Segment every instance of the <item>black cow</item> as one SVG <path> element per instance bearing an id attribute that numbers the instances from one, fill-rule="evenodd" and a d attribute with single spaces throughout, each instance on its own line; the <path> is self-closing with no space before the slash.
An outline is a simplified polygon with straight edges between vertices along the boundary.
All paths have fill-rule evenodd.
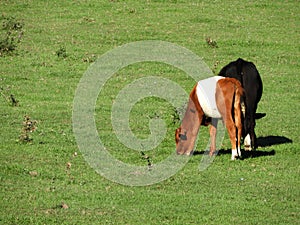
<path id="1" fill-rule="evenodd" d="M 249 150 L 254 149 L 257 147 L 256 137 L 254 129 L 255 127 L 255 116 L 257 105 L 260 100 L 262 95 L 263 87 L 262 81 L 258 71 L 255 65 L 251 62 L 246 61 L 240 58 L 235 61 L 231 62 L 220 70 L 219 75 L 221 76 L 230 77 L 238 79 L 242 85 L 244 89 L 245 93 L 244 99 L 245 107 L 245 114 L 243 131 L 244 135 L 243 135 L 245 142 L 245 147 L 244 145 L 245 150 Z"/>

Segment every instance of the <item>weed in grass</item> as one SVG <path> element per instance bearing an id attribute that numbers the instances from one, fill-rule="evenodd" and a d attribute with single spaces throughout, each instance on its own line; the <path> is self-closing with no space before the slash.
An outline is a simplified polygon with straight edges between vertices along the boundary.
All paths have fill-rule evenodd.
<path id="1" fill-rule="evenodd" d="M 61 206 L 62 209 L 68 209 L 69 207 L 66 203 L 62 203 Z"/>
<path id="2" fill-rule="evenodd" d="M 153 165 L 151 162 L 150 156 L 149 156 L 143 152 L 141 150 L 142 159 L 146 160 L 147 161 L 148 169 L 150 170 Z"/>
<path id="3" fill-rule="evenodd" d="M 0 41 L 0 56 L 3 56 L 14 51 L 17 47 L 19 43 L 20 43 L 24 33 L 23 26 L 24 28 L 24 24 L 18 20 L 11 16 L 7 17 L 2 15 L 2 27 Z"/>
<path id="4" fill-rule="evenodd" d="M 217 60 L 214 64 L 212 70 L 213 73 L 216 74 L 217 74 L 217 68 L 220 63 L 221 62 Z"/>
<path id="5" fill-rule="evenodd" d="M 66 47 L 62 46 L 56 51 L 56 55 L 60 58 L 66 58 L 67 56 L 67 54 Z"/>
<path id="6" fill-rule="evenodd" d="M 86 54 L 85 57 L 82 58 L 83 63 L 84 62 L 91 63 L 95 61 L 97 57 L 96 56 L 95 54 Z"/>
<path id="7" fill-rule="evenodd" d="M 71 169 L 72 163 L 71 162 L 67 162 L 66 165 L 66 173 L 69 179 L 69 183 L 70 183 L 74 182 L 74 178 L 71 174 Z"/>
<path id="8" fill-rule="evenodd" d="M 23 126 L 22 128 L 21 135 L 19 137 L 19 141 L 25 143 L 32 142 L 33 140 L 33 139 L 30 135 L 30 133 L 34 132 L 37 128 L 37 121 L 35 120 L 31 120 L 29 116 L 25 115 L 27 116 L 24 116 Z"/>
<path id="9" fill-rule="evenodd" d="M 12 93 L 10 96 L 10 98 L 12 106 L 18 106 L 19 101 L 17 100 L 16 99 Z"/>
<path id="10" fill-rule="evenodd" d="M 36 171 L 29 171 L 29 174 L 33 177 L 34 177 L 38 176 L 38 172 Z"/>
<path id="11" fill-rule="evenodd" d="M 19 102 L 15 97 L 13 94 L 10 94 L 9 98 L 8 95 L 3 92 L 3 88 L 0 88 L 0 92 L 3 97 L 6 101 L 7 102 L 11 104 L 11 106 L 19 106 Z"/>
<path id="12" fill-rule="evenodd" d="M 174 107 L 174 111 L 172 113 L 171 118 L 172 116 L 172 121 L 174 125 L 177 124 L 181 123 L 180 122 L 180 112 L 176 109 Z"/>
<path id="13" fill-rule="evenodd" d="M 217 42 L 216 41 L 209 37 L 206 38 L 206 42 L 210 47 L 214 48 L 218 48 Z"/>

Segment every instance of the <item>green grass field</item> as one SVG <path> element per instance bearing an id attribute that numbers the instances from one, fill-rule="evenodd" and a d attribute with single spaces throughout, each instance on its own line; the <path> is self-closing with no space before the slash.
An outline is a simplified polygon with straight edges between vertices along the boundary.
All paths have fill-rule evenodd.
<path id="1" fill-rule="evenodd" d="M 299 154 L 300 150 L 299 107 L 299 60 L 300 18 L 298 1 L 193 1 L 174 0 L 166 1 L 95 1 L 13 1 L 3 0 L 1 4 L 1 23 L 11 17 L 23 24 L 23 35 L 15 50 L 1 55 L 0 60 L 0 105 L 1 121 L 0 150 L 0 224 L 222 224 L 300 224 L 300 179 Z M 256 64 L 263 80 L 264 90 L 258 111 L 267 115 L 257 121 L 256 132 L 261 144 L 255 157 L 247 157 L 243 160 L 230 161 L 230 142 L 226 135 L 222 150 L 208 169 L 200 172 L 198 168 L 208 137 L 207 127 L 201 129 L 197 149 L 200 153 L 194 155 L 183 169 L 167 180 L 150 186 L 132 187 L 112 182 L 99 175 L 90 167 L 77 147 L 72 127 L 72 117 L 73 101 L 77 85 L 85 72 L 96 58 L 120 45 L 142 40 L 155 40 L 166 41 L 185 47 L 201 57 L 212 70 L 217 72 L 226 64 L 241 57 Z M 114 157 L 135 165 L 147 165 L 147 161 L 139 152 L 128 149 L 116 139 L 110 120 L 111 106 L 121 88 L 141 77 L 156 76 L 170 79 L 189 92 L 195 84 L 184 72 L 166 64 L 145 62 L 132 65 L 120 70 L 109 79 L 97 100 L 95 118 L 100 138 Z M 159 147 L 147 153 L 154 165 L 175 151 L 174 132 L 180 122 L 172 117 L 173 109 L 168 103 L 157 98 L 147 98 L 135 105 L 130 118 L 132 129 L 138 137 L 143 138 L 149 134 L 149 118 L 158 117 L 165 120 L 167 127 L 167 135 Z M 36 130 L 29 134 L 32 141 L 21 141 L 23 123 L 25 114 L 37 121 Z M 209 37 L 217 43 L 217 47 L 209 46 L 205 40 Z M 6 36 L 2 26 L 0 39 Z M 18 103 L 12 102 L 11 94 Z"/>

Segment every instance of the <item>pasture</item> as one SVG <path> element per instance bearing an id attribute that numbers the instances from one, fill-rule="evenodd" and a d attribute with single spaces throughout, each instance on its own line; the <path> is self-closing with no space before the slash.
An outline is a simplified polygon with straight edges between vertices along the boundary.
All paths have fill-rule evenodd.
<path id="1" fill-rule="evenodd" d="M 175 0 L 123 1 L 119 0 L 65 1 L 13 1 L 3 0 L 1 5 L 1 41 L 5 39 L 6 32 L 2 25 L 6 21 L 22 24 L 20 42 L 15 41 L 15 50 L 0 55 L 0 120 L 1 124 L 0 145 L 0 224 L 298 224 L 300 220 L 300 170 L 299 161 L 300 153 L 299 95 L 300 19 L 298 1 L 193 1 Z M 156 40 L 167 41 L 185 47 L 201 57 L 215 74 L 229 62 L 241 57 L 255 64 L 262 78 L 264 87 L 262 98 L 258 106 L 258 113 L 266 113 L 265 117 L 257 120 L 256 131 L 259 147 L 253 156 L 248 155 L 244 160 L 230 161 L 230 142 L 227 134 L 221 150 L 211 165 L 204 171 L 197 170 L 208 138 L 208 130 L 201 127 L 196 152 L 183 169 L 165 181 L 149 186 L 131 187 L 112 182 L 99 175 L 88 165 L 77 146 L 72 127 L 72 117 L 73 101 L 77 85 L 85 72 L 96 58 L 120 45 L 142 40 Z M 132 109 L 130 116 L 130 126 L 138 138 L 146 138 L 149 134 L 149 119 L 158 117 L 166 122 L 167 132 L 163 142 L 154 150 L 146 152 L 147 157 L 140 152 L 127 149 L 116 137 L 111 124 L 111 106 L 120 89 L 139 78 L 150 76 L 168 78 L 189 92 L 196 83 L 182 71 L 169 65 L 152 62 L 144 62 L 131 65 L 115 73 L 107 82 L 101 91 L 96 103 L 95 120 L 100 138 L 113 156 L 124 162 L 136 165 L 156 164 L 175 151 L 174 132 L 180 122 L 173 108 L 166 102 L 156 97 L 146 98 L 137 103 Z"/>

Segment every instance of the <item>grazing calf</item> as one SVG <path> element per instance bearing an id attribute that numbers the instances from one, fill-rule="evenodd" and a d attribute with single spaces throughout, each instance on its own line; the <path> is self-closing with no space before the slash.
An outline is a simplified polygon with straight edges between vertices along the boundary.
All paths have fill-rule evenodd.
<path id="1" fill-rule="evenodd" d="M 243 89 L 239 81 L 233 78 L 226 78 L 219 76 L 215 76 L 198 82 L 193 89 L 190 94 L 188 105 L 180 127 L 175 131 L 176 150 L 177 154 L 184 154 L 189 155 L 193 152 L 200 125 L 206 125 L 211 124 L 210 129 L 210 136 L 211 140 L 210 151 L 210 155 L 213 155 L 216 148 L 216 142 L 215 144 L 218 119 L 223 119 L 229 134 L 232 148 L 232 155 L 231 159 L 234 160 L 241 155 L 240 148 L 240 141 L 242 133 L 241 109 L 240 100 L 243 93 Z"/>
<path id="2" fill-rule="evenodd" d="M 243 131 L 244 142 L 244 146 L 245 150 L 249 150 L 257 148 L 256 136 L 254 131 L 255 125 L 255 115 L 257 108 L 258 103 L 260 100 L 262 95 L 263 87 L 262 81 L 258 71 L 255 65 L 251 62 L 246 61 L 240 58 L 230 63 L 221 69 L 218 76 L 230 77 L 235 78 L 240 81 L 244 90 L 245 94 L 243 100 L 245 104 L 245 111 Z"/>

